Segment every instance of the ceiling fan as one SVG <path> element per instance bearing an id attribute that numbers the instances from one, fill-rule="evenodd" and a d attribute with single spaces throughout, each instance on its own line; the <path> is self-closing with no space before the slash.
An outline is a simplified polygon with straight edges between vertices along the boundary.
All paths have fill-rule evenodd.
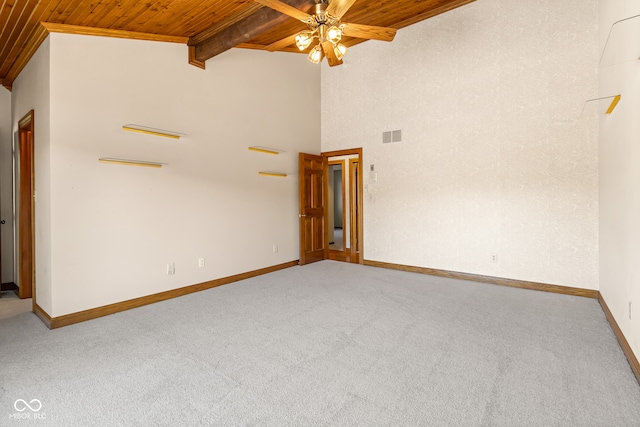
<path id="1" fill-rule="evenodd" d="M 313 14 L 308 14 L 278 0 L 253 0 L 256 2 L 301 21 L 310 28 L 267 46 L 269 50 L 274 51 L 295 43 L 300 51 L 304 51 L 313 43 L 314 39 L 318 39 L 318 44 L 312 48 L 309 54 L 309 60 L 314 63 L 320 63 L 325 56 L 329 65 L 334 66 L 342 64 L 342 59 L 347 52 L 347 47 L 340 42 L 343 35 L 357 38 L 392 41 L 395 36 L 397 30 L 393 28 L 347 23 L 342 23 L 341 18 L 357 0 L 316 0 Z"/>

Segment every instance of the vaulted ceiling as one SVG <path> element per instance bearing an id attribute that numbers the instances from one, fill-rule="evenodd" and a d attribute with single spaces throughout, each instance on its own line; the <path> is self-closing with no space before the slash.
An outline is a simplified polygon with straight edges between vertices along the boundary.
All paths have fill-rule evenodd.
<path id="1" fill-rule="evenodd" d="M 204 68 L 206 60 L 232 47 L 299 52 L 291 39 L 283 43 L 276 43 L 306 28 L 303 23 L 250 0 L 161 0 L 157 1 L 123 0 L 0 0 L 0 83 L 10 89 L 13 82 L 50 31 L 183 43 L 189 45 L 189 63 Z M 345 22 L 395 28 L 399 29 L 474 1 L 467 0 L 357 0 L 343 18 Z M 315 0 L 281 0 L 307 13 L 312 9 Z M 349 47 L 366 40 L 345 37 L 344 44 Z"/>

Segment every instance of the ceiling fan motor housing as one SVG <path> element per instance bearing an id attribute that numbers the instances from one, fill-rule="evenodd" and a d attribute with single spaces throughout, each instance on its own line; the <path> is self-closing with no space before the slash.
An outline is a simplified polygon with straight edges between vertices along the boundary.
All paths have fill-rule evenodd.
<path id="1" fill-rule="evenodd" d="M 327 19 L 326 12 L 327 4 L 323 3 L 317 3 L 315 6 L 315 16 L 318 23 L 320 24 L 324 23 Z"/>

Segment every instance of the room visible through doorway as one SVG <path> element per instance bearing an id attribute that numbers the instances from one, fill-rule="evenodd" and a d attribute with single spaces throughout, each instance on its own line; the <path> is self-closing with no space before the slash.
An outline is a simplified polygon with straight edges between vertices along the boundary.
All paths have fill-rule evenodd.
<path id="1" fill-rule="evenodd" d="M 329 259 L 354 263 L 362 263 L 362 238 L 361 234 L 362 226 L 362 201 L 360 195 L 362 191 L 361 173 L 362 163 L 362 149 L 353 149 L 322 153 L 327 159 L 328 205 L 327 231 L 329 246 Z"/>

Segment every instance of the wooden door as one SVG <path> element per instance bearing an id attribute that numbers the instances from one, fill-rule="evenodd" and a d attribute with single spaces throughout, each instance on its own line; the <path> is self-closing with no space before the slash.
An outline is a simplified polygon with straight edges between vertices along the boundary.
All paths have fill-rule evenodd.
<path id="1" fill-rule="evenodd" d="M 326 180 L 327 162 L 326 157 L 303 153 L 299 153 L 299 214 L 300 236 L 300 266 L 328 258 L 328 229 L 326 225 L 328 214 L 327 178 Z"/>
<path id="2" fill-rule="evenodd" d="M 34 280 L 34 211 L 33 204 L 34 192 L 33 157 L 34 153 L 33 124 L 33 110 L 19 122 L 19 148 L 20 152 L 19 171 L 19 207 L 18 211 L 19 227 L 18 233 L 19 243 L 19 298 L 32 298 L 33 294 Z"/>

